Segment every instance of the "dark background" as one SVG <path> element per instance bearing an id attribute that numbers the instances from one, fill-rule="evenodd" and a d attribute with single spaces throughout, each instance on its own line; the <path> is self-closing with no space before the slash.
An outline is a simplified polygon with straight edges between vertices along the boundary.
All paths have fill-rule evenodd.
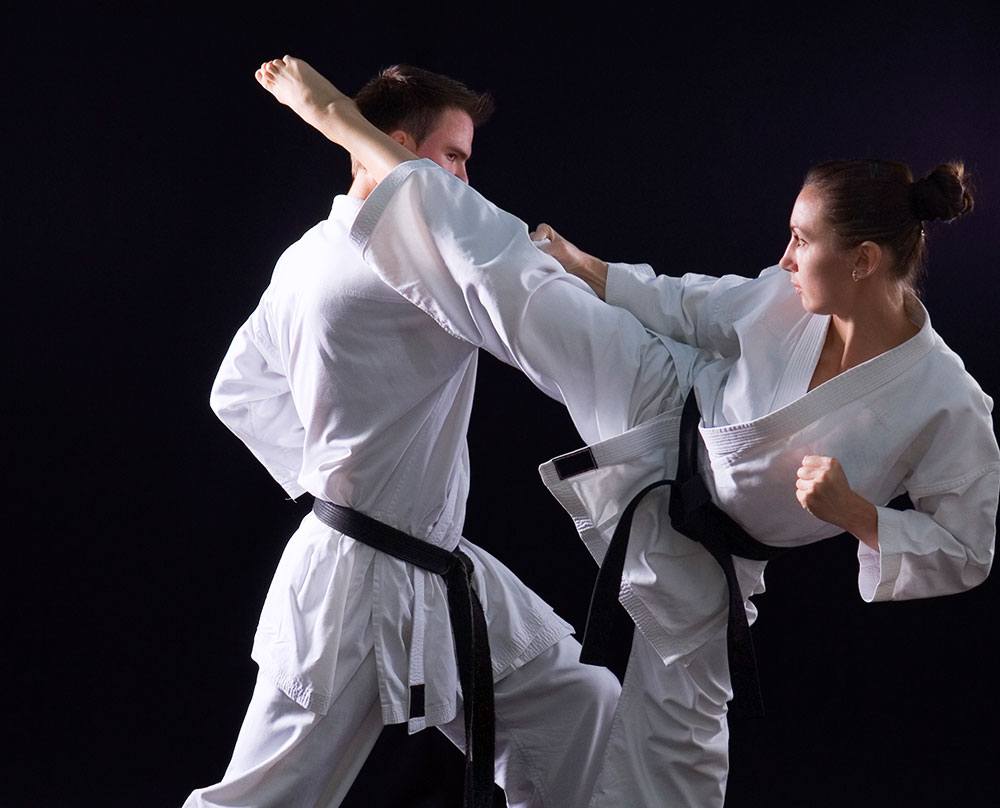
<path id="1" fill-rule="evenodd" d="M 996 16 L 968 3 L 895 17 L 881 11 L 793 9 L 665 13 L 659 5 L 612 5 L 601 18 L 581 20 L 537 6 L 501 19 L 482 8 L 411 6 L 404 12 L 284 11 L 255 18 L 247 8 L 224 19 L 174 8 L 167 14 L 94 3 L 86 14 L 35 6 L 9 18 L 4 111 L 4 304 L 11 386 L 7 395 L 6 737 L 1 806 L 173 806 L 223 773 L 255 677 L 248 652 L 259 608 L 283 544 L 303 515 L 207 409 L 210 384 L 233 333 L 255 304 L 281 251 L 328 211 L 332 195 L 347 188 L 346 157 L 262 92 L 251 74 L 264 59 L 291 53 L 307 59 L 349 92 L 385 65 L 406 60 L 495 93 L 499 112 L 477 136 L 470 178 L 485 195 L 530 223 L 547 220 L 587 250 L 612 259 L 650 262 L 662 271 L 755 274 L 781 256 L 792 202 L 808 165 L 832 157 L 890 156 L 925 172 L 942 160 L 962 156 L 978 181 L 977 210 L 957 225 L 932 228 L 925 298 L 936 328 L 990 395 L 1000 394 L 996 317 L 1000 180 L 1000 30 Z M 771 564 L 755 632 L 769 714 L 763 721 L 733 720 L 729 806 L 986 806 L 992 802 L 998 678 L 995 577 L 971 593 L 923 602 L 865 605 L 856 593 L 854 542 L 841 537 Z M 565 413 L 511 370 L 484 356 L 470 437 L 474 472 L 466 534 L 499 556 L 581 630 L 595 569 L 570 524 L 537 480 L 536 465 L 579 444 Z M 390 732 L 354 790 L 351 805 L 455 805 L 462 759 L 435 731 L 407 739 Z"/>

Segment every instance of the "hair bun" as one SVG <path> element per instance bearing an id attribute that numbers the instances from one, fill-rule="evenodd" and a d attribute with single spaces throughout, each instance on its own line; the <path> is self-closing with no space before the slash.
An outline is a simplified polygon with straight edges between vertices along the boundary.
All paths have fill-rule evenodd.
<path id="1" fill-rule="evenodd" d="M 922 221 L 940 220 L 949 221 L 971 211 L 973 207 L 973 199 L 963 164 L 959 162 L 941 164 L 926 176 L 913 182 L 911 186 L 911 200 L 914 213 Z"/>

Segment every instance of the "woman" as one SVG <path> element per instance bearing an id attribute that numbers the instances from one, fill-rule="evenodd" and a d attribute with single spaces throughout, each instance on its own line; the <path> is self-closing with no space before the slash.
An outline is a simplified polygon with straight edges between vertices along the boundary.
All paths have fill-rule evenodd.
<path id="1" fill-rule="evenodd" d="M 567 510 L 598 561 L 633 494 L 678 472 L 677 450 L 682 404 L 692 390 L 703 418 L 697 454 L 708 497 L 742 531 L 771 547 L 795 547 L 850 530 L 859 540 L 859 590 L 866 600 L 908 599 L 962 591 L 984 581 L 992 563 L 1000 458 L 990 419 L 991 402 L 936 333 L 911 287 L 923 257 L 922 219 L 953 218 L 972 207 L 959 166 L 944 166 L 915 184 L 903 166 L 876 161 L 827 164 L 810 172 L 792 211 L 790 242 L 780 263 L 755 278 L 694 276 L 654 278 L 649 268 L 607 265 L 580 252 L 548 228 L 549 250 L 587 285 L 530 242 L 526 226 L 428 162 L 420 162 L 365 122 L 347 99 L 303 62 L 288 57 L 261 66 L 257 79 L 283 103 L 355 156 L 379 184 L 359 214 L 351 235 L 377 274 L 446 329 L 518 367 L 544 392 L 565 403 L 588 447 L 542 466 L 543 479 Z M 728 765 L 727 702 L 732 695 L 726 640 L 729 588 L 711 551 L 679 532 L 666 514 L 666 487 L 635 508 L 631 542 L 624 551 L 620 600 L 637 627 L 616 720 L 592 805 L 722 805 Z M 743 596 L 762 591 L 764 561 L 736 557 L 731 570 Z M 903 513 L 887 509 L 885 503 L 906 491 L 916 507 Z"/>

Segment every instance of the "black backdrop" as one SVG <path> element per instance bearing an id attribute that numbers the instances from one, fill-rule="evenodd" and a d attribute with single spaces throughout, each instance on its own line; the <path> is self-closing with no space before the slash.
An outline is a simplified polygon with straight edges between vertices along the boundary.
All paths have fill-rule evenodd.
<path id="1" fill-rule="evenodd" d="M 233 332 L 254 305 L 281 250 L 318 219 L 347 183 L 346 158 L 262 92 L 251 75 L 261 61 L 287 52 L 307 58 L 349 92 L 380 67 L 402 60 L 453 75 L 496 94 L 499 112 L 476 137 L 472 184 L 528 222 L 549 221 L 589 251 L 614 259 L 650 262 L 664 272 L 754 273 L 777 260 L 786 241 L 788 211 L 808 165 L 838 156 L 889 156 L 924 172 L 943 159 L 962 156 L 979 180 L 977 210 L 959 225 L 934 228 L 925 297 L 936 328 L 991 395 L 1000 393 L 996 343 L 1000 105 L 997 18 L 971 4 L 895 17 L 878 11 L 664 12 L 650 3 L 582 21 L 538 6 L 500 20 L 475 7 L 281 13 L 256 18 L 94 7 L 86 14 L 38 7 L 10 19 L 4 142 L 5 309 L 9 349 L 6 616 L 7 753 L 0 788 L 2 806 L 170 806 L 222 774 L 256 673 L 248 655 L 253 628 L 274 564 L 306 506 L 290 502 L 206 406 L 209 386 Z M 771 565 L 756 634 L 769 715 L 764 721 L 734 721 L 729 806 L 992 804 L 990 737 L 998 717 L 994 579 L 968 594 L 924 602 L 865 605 L 856 594 L 853 542 L 842 537 Z M 581 630 L 594 569 L 567 519 L 545 493 L 534 470 L 539 462 L 579 445 L 566 415 L 509 369 L 484 356 L 470 438 L 474 472 L 466 533 L 501 558 Z M 391 732 L 352 792 L 351 805 L 454 805 L 460 756 L 434 731 L 408 739 Z"/>

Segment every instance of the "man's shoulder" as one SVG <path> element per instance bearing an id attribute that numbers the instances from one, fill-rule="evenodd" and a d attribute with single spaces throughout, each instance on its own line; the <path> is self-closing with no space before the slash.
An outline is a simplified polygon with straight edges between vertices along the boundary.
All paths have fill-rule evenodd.
<path id="1" fill-rule="evenodd" d="M 327 280 L 335 283 L 345 270 L 357 270 L 365 267 L 360 254 L 350 243 L 346 229 L 336 221 L 324 220 L 313 225 L 283 251 L 275 266 L 275 279 L 286 276 L 302 280 L 310 278 Z"/>
<path id="2" fill-rule="evenodd" d="M 324 219 L 317 222 L 302 233 L 300 237 L 288 245 L 281 257 L 282 261 L 292 257 L 306 258 L 313 254 L 317 257 L 336 256 L 359 256 L 358 252 L 351 246 L 346 228 L 340 223 L 330 219 Z"/>
<path id="3" fill-rule="evenodd" d="M 317 223 L 286 248 L 278 260 L 271 279 L 269 293 L 274 302 L 295 303 L 297 308 L 328 312 L 334 301 L 340 300 L 339 308 L 346 304 L 346 298 L 362 298 L 399 306 L 408 305 L 405 300 L 380 280 L 376 274 L 365 264 L 359 251 L 350 241 L 348 227 L 343 223 L 331 218 Z"/>

